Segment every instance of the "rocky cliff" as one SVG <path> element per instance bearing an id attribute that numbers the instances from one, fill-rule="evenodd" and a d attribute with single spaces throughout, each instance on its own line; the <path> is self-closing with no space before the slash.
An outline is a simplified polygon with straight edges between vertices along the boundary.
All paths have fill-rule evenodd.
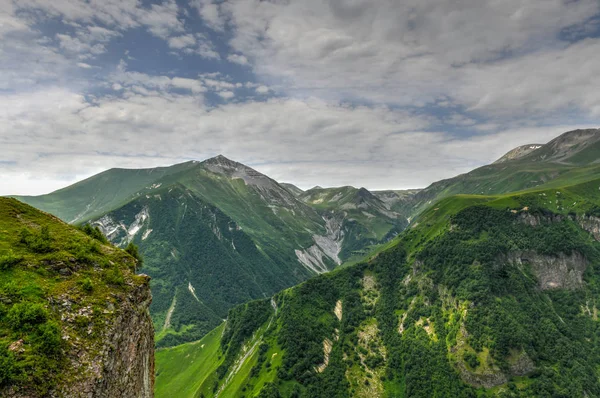
<path id="1" fill-rule="evenodd" d="M 115 296 L 115 304 L 108 303 L 105 311 L 114 319 L 106 322 L 106 328 L 94 346 L 80 347 L 74 345 L 70 352 L 70 367 L 78 370 L 73 380 L 57 388 L 55 397 L 92 397 L 96 398 L 130 397 L 149 398 L 153 397 L 154 372 L 154 336 L 152 324 L 148 309 L 151 301 L 151 297 L 147 278 L 145 283 L 136 287 L 126 296 Z"/>
<path id="2" fill-rule="evenodd" d="M 153 398 L 154 372 L 154 332 L 149 312 L 151 297 L 148 276 L 135 274 L 138 261 L 127 253 L 108 244 L 103 236 L 90 229 L 79 230 L 13 199 L 0 198 L 0 397 L 16 398 L 60 397 L 65 398 L 110 398 L 114 397 Z"/>

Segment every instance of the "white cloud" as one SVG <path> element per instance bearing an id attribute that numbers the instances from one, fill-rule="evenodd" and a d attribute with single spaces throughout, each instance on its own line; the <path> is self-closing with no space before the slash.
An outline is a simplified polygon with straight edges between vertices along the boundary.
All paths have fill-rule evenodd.
<path id="1" fill-rule="evenodd" d="M 79 67 L 83 69 L 89 69 L 93 68 L 93 66 L 86 63 L 79 62 L 79 63 L 75 64 Z"/>
<path id="2" fill-rule="evenodd" d="M 196 40 L 194 36 L 192 34 L 189 34 L 185 35 L 172 37 L 168 39 L 168 43 L 169 47 L 177 49 L 181 49 L 183 48 L 192 46 L 196 44 Z"/>
<path id="3" fill-rule="evenodd" d="M 222 91 L 217 93 L 221 98 L 226 99 L 230 99 L 234 97 L 235 96 L 234 92 L 230 91 Z"/>
<path id="4" fill-rule="evenodd" d="M 248 59 L 245 56 L 237 54 L 229 54 L 227 58 L 228 61 L 242 65 L 248 65 L 249 63 Z"/>
<path id="5" fill-rule="evenodd" d="M 283 3 L 255 0 L 233 0 L 219 4 L 219 13 L 232 27 L 233 37 L 230 44 L 239 53 L 253 60 L 253 67 L 265 82 L 283 82 L 282 87 L 289 95 L 315 95 L 332 99 L 354 99 L 403 105 L 423 106 L 449 95 L 456 105 L 467 107 L 483 116 L 496 113 L 498 104 L 506 111 L 534 110 L 538 118 L 573 105 L 589 114 L 596 115 L 600 104 L 586 80 L 596 83 L 598 76 L 589 65 L 596 63 L 600 39 L 588 39 L 586 43 L 572 44 L 558 40 L 561 30 L 590 31 L 588 18 L 600 12 L 600 3 L 596 0 L 566 1 L 530 0 L 487 1 L 475 0 L 442 1 L 436 0 L 354 0 L 350 2 L 331 0 L 290 0 Z M 534 83 L 516 86 L 528 80 L 536 82 L 535 87 L 543 86 L 541 90 L 534 90 Z M 554 94 L 548 104 L 548 92 Z"/>
<path id="6" fill-rule="evenodd" d="M 261 85 L 254 90 L 259 94 L 265 94 L 269 93 L 270 89 L 267 86 Z"/>
<path id="7" fill-rule="evenodd" d="M 221 8 L 219 3 L 215 3 L 210 0 L 192 0 L 192 5 L 198 9 L 199 14 L 203 19 L 206 24 L 214 30 L 219 31 L 223 31 L 225 26 L 225 19 L 222 13 Z"/>
<path id="8" fill-rule="evenodd" d="M 143 7 L 140 1 L 134 0 L 113 0 L 93 1 L 55 0 L 51 1 L 41 0 L 20 0 L 17 4 L 18 10 L 23 13 L 29 13 L 31 18 L 38 18 L 42 15 L 60 17 L 69 22 L 79 22 L 87 24 L 93 24 L 97 21 L 119 30 L 125 30 L 141 26 L 145 27 L 153 35 L 166 39 L 172 34 L 185 31 L 183 24 L 178 18 L 178 6 L 174 0 L 165 0 L 158 4 L 153 4 L 148 7 Z"/>
<path id="9" fill-rule="evenodd" d="M 92 44 L 81 41 L 79 38 L 73 37 L 69 35 L 63 34 L 57 34 L 56 36 L 60 43 L 60 47 L 68 52 L 75 53 L 84 53 L 94 55 L 98 55 L 103 53 L 107 50 L 104 45 L 99 43 L 97 44 Z"/>
<path id="10" fill-rule="evenodd" d="M 138 93 L 143 93 L 149 95 L 154 95 L 161 92 L 177 89 L 189 90 L 194 94 L 200 94 L 206 90 L 203 84 L 200 80 L 180 77 L 174 77 L 150 75 L 138 72 L 127 71 L 125 63 L 121 61 L 120 65 L 115 73 L 109 77 L 114 90 L 120 90 L 124 87 L 131 89 Z"/>

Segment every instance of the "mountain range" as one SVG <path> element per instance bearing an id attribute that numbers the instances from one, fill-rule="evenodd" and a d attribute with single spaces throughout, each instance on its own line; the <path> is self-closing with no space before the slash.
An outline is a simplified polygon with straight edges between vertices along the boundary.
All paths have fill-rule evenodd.
<path id="1" fill-rule="evenodd" d="M 600 201 L 600 130 L 569 131 L 546 144 L 531 144 L 516 148 L 493 163 L 420 190 L 376 191 L 351 187 L 301 189 L 287 182 L 281 184 L 248 167 L 220 156 L 201 162 L 189 162 L 165 168 L 138 170 L 113 169 L 49 195 L 17 198 L 73 223 L 98 227 L 113 243 L 122 247 L 137 243 L 145 261 L 143 270 L 152 277 L 153 302 L 151 312 L 157 334 L 157 353 L 156 390 L 157 397 L 353 397 L 600 396 L 600 359 L 597 309 L 600 303 Z"/>
<path id="2" fill-rule="evenodd" d="M 365 189 L 349 187 L 302 191 L 279 183 L 249 167 L 220 156 L 201 162 L 192 161 L 164 168 L 134 170 L 112 169 L 50 194 L 36 197 L 16 197 L 22 201 L 51 213 L 70 223 L 97 225 L 112 243 L 124 248 L 132 242 L 138 245 L 144 258 L 144 272 L 152 277 L 153 301 L 151 311 L 157 333 L 157 346 L 167 346 L 198 339 L 220 323 L 232 306 L 253 299 L 270 296 L 282 289 L 296 284 L 314 275 L 332 270 L 344 261 L 363 258 L 372 247 L 390 240 L 406 227 L 408 221 L 403 215 L 391 209 L 390 202 L 385 202 Z"/>
<path id="3" fill-rule="evenodd" d="M 404 194 L 399 206 L 413 217 L 409 226 L 368 260 L 318 276 L 266 299 L 249 302 L 230 311 L 228 319 L 198 342 L 157 351 L 157 396 L 224 397 L 430 397 L 434 396 L 567 397 L 600 396 L 597 308 L 600 304 L 600 176 L 598 172 L 600 130 L 569 132 L 547 144 L 510 153 L 496 163 L 431 186 L 422 191 Z M 305 193 L 297 192 L 298 197 L 326 208 L 330 198 L 339 194 L 318 187 Z M 496 193 L 482 195 L 482 189 Z"/>

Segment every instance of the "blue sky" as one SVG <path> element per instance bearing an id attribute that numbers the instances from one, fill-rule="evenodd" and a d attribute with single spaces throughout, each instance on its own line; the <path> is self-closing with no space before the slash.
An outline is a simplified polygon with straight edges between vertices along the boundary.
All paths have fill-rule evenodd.
<path id="1" fill-rule="evenodd" d="M 202 160 L 220 153 L 254 167 L 279 180 L 295 183 L 301 187 L 347 185 L 364 186 L 372 189 L 421 187 L 490 162 L 518 144 L 543 143 L 569 129 L 600 126 L 600 5 L 597 0 L 507 0 L 502 2 L 478 0 L 295 0 L 279 1 L 239 0 L 147 1 L 125 0 L 0 0 L 0 158 L 1 194 L 37 194 L 47 192 L 111 167 L 154 167 L 194 159 Z"/>

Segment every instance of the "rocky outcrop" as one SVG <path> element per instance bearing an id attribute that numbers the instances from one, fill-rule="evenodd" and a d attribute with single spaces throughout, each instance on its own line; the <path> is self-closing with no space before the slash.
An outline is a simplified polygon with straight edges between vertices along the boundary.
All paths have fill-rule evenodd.
<path id="1" fill-rule="evenodd" d="M 342 263 L 339 256 L 344 238 L 344 232 L 342 228 L 342 220 L 334 216 L 328 218 L 324 217 L 326 229 L 326 234 L 322 235 L 313 235 L 313 239 L 315 244 L 308 248 L 300 250 L 296 248 L 295 253 L 299 261 L 308 269 L 314 272 L 319 273 L 327 272 L 329 270 L 324 259 L 328 258 L 338 265 Z"/>
<path id="2" fill-rule="evenodd" d="M 457 365 L 461 378 L 467 383 L 475 387 L 479 387 L 492 388 L 506 383 L 508 379 L 497 367 L 489 367 L 479 373 L 471 372 L 462 361 L 458 361 Z"/>
<path id="3" fill-rule="evenodd" d="M 518 221 L 524 224 L 532 227 L 536 227 L 545 224 L 561 222 L 565 220 L 566 216 L 550 213 L 546 215 L 536 214 L 529 213 L 526 208 L 520 212 L 517 218 Z"/>
<path id="4" fill-rule="evenodd" d="M 131 290 L 125 294 L 110 294 L 110 298 L 102 310 L 104 324 L 92 321 L 92 313 L 96 310 L 89 306 L 80 307 L 79 303 L 72 297 L 64 296 L 52 299 L 51 305 L 60 307 L 64 325 L 82 324 L 84 320 L 89 320 L 88 329 L 89 339 L 74 337 L 70 326 L 63 326 L 63 339 L 68 347 L 66 355 L 69 364 L 58 385 L 43 396 L 51 398 L 152 398 L 154 383 L 154 332 L 149 312 L 151 297 L 148 276 L 139 276 L 146 281 L 131 286 Z M 0 390 L 0 396 L 10 398 L 38 398 L 35 392 L 12 388 L 7 391 Z"/>
<path id="5" fill-rule="evenodd" d="M 587 215 L 583 215 L 585 216 L 578 217 L 577 220 L 582 229 L 587 231 L 592 234 L 597 241 L 600 241 L 600 218 L 595 216 Z"/>
<path id="6" fill-rule="evenodd" d="M 509 367 L 511 375 L 516 376 L 525 376 L 530 373 L 536 368 L 533 362 L 530 358 L 525 351 L 522 351 L 513 358 L 509 360 Z"/>
<path id="7" fill-rule="evenodd" d="M 58 388 L 55 396 L 68 398 L 72 397 L 107 398 L 117 397 L 146 398 L 153 398 L 154 372 L 154 335 L 152 323 L 149 313 L 151 298 L 148 282 L 138 286 L 125 297 L 118 297 L 120 303 L 115 306 L 110 320 L 96 347 L 83 347 L 85 352 L 75 349 L 70 354 L 70 360 L 73 368 L 78 370 L 74 380 Z"/>
<path id="8" fill-rule="evenodd" d="M 583 274 L 587 266 L 587 260 L 581 253 L 575 252 L 568 254 L 561 253 L 556 256 L 544 255 L 531 251 L 514 251 L 509 253 L 506 257 L 501 259 L 501 261 L 510 263 L 519 267 L 526 265 L 530 266 L 531 270 L 538 280 L 539 286 L 542 290 L 559 288 L 568 289 L 577 289 L 582 287 L 583 283 Z"/>

